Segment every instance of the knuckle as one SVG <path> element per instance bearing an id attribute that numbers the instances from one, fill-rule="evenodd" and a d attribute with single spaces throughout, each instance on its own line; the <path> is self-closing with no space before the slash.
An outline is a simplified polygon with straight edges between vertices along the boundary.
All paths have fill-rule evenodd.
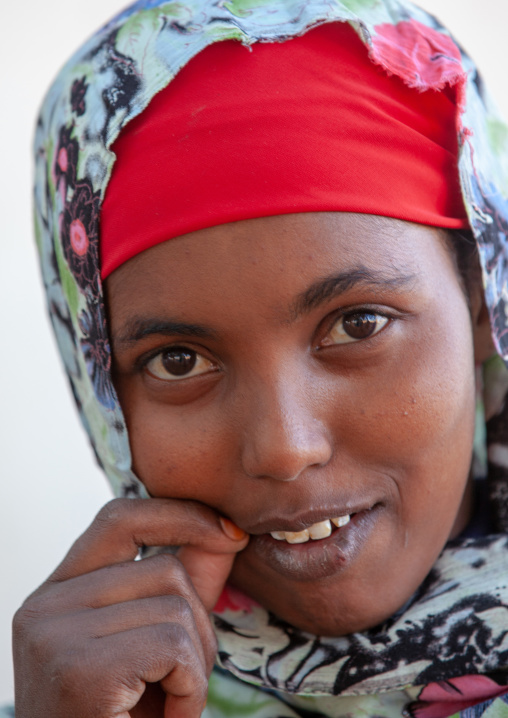
<path id="1" fill-rule="evenodd" d="M 149 560 L 157 561 L 156 568 L 160 571 L 161 579 L 163 583 L 162 587 L 171 593 L 179 592 L 188 596 L 192 590 L 192 586 L 191 581 L 182 563 L 176 556 L 169 554 L 162 554 Z"/>
<path id="2" fill-rule="evenodd" d="M 52 621 L 45 620 L 41 620 L 31 626 L 32 627 L 29 638 L 29 647 L 32 653 L 40 661 L 46 661 L 51 659 L 59 651 L 55 651 L 55 643 L 58 643 L 58 635 Z"/>
<path id="3" fill-rule="evenodd" d="M 95 519 L 95 524 L 100 528 L 104 527 L 108 528 L 112 526 L 116 526 L 125 522 L 128 516 L 132 514 L 133 505 L 132 507 L 133 500 L 120 498 L 118 499 L 113 499 L 104 505 L 100 510 Z"/>
<path id="4" fill-rule="evenodd" d="M 166 633 L 167 645 L 171 646 L 175 655 L 185 656 L 189 657 L 195 655 L 195 650 L 193 642 L 186 628 L 183 624 L 176 622 L 172 622 L 164 625 L 161 632 Z"/>
<path id="5" fill-rule="evenodd" d="M 45 601 L 37 597 L 31 596 L 25 600 L 15 613 L 12 620 L 12 632 L 15 639 L 23 637 L 32 630 L 32 626 L 43 618 L 46 612 L 44 607 Z"/>
<path id="6" fill-rule="evenodd" d="M 12 622 L 12 632 L 14 640 L 18 639 L 23 637 L 30 623 L 31 617 L 30 613 L 25 604 L 24 604 L 15 612 Z"/>
<path id="7" fill-rule="evenodd" d="M 193 611 L 189 602 L 185 597 L 178 595 L 170 596 L 171 613 L 173 614 L 174 620 L 179 620 L 185 624 L 194 623 Z"/>

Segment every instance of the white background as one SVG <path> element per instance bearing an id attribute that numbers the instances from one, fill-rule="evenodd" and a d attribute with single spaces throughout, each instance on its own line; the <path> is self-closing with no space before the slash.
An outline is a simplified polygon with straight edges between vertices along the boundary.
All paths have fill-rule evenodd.
<path id="1" fill-rule="evenodd" d="M 120 0 L 4 0 L 0 5 L 0 310 L 0 455 L 1 459 L 0 510 L 0 542 L 3 557 L 0 572 L 0 704 L 13 698 L 10 650 L 10 623 L 13 612 L 22 601 L 57 565 L 74 539 L 84 530 L 100 506 L 111 496 L 104 479 L 96 466 L 74 409 L 46 317 L 31 230 L 31 141 L 36 112 L 44 91 L 61 64 L 86 37 L 124 5 Z M 508 117 L 507 62 L 504 52 L 508 22 L 508 0 L 421 0 L 422 6 L 439 16 L 477 61 L 506 117 Z"/>

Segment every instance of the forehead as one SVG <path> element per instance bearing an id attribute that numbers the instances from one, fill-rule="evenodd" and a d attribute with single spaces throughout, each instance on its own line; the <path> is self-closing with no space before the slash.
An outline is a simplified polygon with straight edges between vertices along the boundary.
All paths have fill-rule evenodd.
<path id="1" fill-rule="evenodd" d="M 173 309 L 184 313 L 205 300 L 208 309 L 228 303 L 237 306 L 266 303 L 290 305 L 315 282 L 338 273 L 356 278 L 363 272 L 367 281 L 383 290 L 383 284 L 393 290 L 413 279 L 427 283 L 443 272 L 448 282 L 453 279 L 456 274 L 443 231 L 390 218 L 344 213 L 305 213 L 247 220 L 198 231 L 160 244 L 136 256 L 117 269 L 106 281 L 113 321 L 141 305 L 158 312 L 169 303 Z"/>

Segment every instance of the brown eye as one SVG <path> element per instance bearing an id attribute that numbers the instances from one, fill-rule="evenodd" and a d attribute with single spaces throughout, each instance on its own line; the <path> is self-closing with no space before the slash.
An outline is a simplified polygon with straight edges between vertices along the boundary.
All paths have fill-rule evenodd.
<path id="1" fill-rule="evenodd" d="M 195 351 L 190 350 L 183 348 L 176 348 L 163 352 L 161 355 L 162 364 L 165 370 L 169 373 L 176 376 L 182 376 L 190 372 L 195 367 L 197 355 Z"/>
<path id="2" fill-rule="evenodd" d="M 157 378 L 168 381 L 175 381 L 206 373 L 216 369 L 215 365 L 210 361 L 195 351 L 185 347 L 173 347 L 159 353 L 148 362 L 146 366 L 146 371 Z"/>
<path id="3" fill-rule="evenodd" d="M 344 317 L 342 325 L 345 333 L 350 337 L 354 339 L 364 339 L 372 335 L 378 326 L 378 319 L 377 315 L 371 314 L 359 314 Z"/>
<path id="4" fill-rule="evenodd" d="M 389 321 L 388 317 L 371 312 L 357 312 L 342 316 L 333 327 L 329 334 L 325 344 L 341 344 L 350 343 L 366 339 L 378 333 Z"/>

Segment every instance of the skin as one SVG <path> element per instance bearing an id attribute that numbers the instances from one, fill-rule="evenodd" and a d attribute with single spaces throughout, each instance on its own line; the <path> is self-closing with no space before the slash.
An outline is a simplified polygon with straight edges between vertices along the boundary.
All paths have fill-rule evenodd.
<path id="1" fill-rule="evenodd" d="M 313 509 L 327 514 L 327 506 L 376 505 L 375 528 L 357 557 L 320 580 L 281 575 L 280 566 L 254 550 L 254 541 L 236 558 L 231 582 L 284 619 L 315 634 L 338 635 L 367 628 L 390 616 L 411 596 L 431 568 L 446 541 L 464 528 L 468 518 L 468 480 L 474 424 L 474 339 L 469 308 L 453 259 L 441 231 L 389 219 L 326 213 L 265 218 L 209 229 L 160 245 L 134 258 L 111 277 L 108 286 L 115 365 L 115 380 L 128 425 L 136 471 L 152 495 L 191 499 L 212 507 L 253 536 L 266 532 L 265 522 L 284 531 L 291 518 Z M 364 341 L 333 345 L 330 333 L 344 311 L 365 309 L 391 319 L 378 333 Z M 155 363 L 138 362 L 172 345 L 182 345 L 201 353 L 208 363 L 201 374 L 177 381 Z M 298 300 L 319 280 L 339 273 L 352 277 L 361 268 L 376 274 L 376 283 L 357 282 L 296 315 Z M 201 326 L 211 337 L 151 333 L 130 342 L 132 321 L 172 321 Z"/>
<path id="2" fill-rule="evenodd" d="M 244 221 L 200 231 L 154 247 L 124 264 L 107 279 L 115 383 L 129 429 L 134 468 L 154 499 L 111 502 L 78 541 L 52 577 L 20 608 L 14 624 L 18 715 L 23 718 L 78 716 L 194 718 L 200 715 L 216 647 L 208 616 L 227 580 L 285 620 L 314 633 L 334 636 L 374 626 L 402 606 L 425 578 L 447 540 L 465 528 L 471 512 L 470 470 L 475 404 L 474 365 L 492 353 L 479 282 L 467 295 L 443 231 L 385 218 L 334 213 L 310 213 Z M 292 547 L 269 538 L 267 531 L 296 529 L 358 508 L 357 517 L 328 539 Z M 189 376 L 168 373 L 168 353 L 176 347 L 199 359 Z M 179 554 L 133 562 L 139 545 L 181 545 Z M 363 318 L 374 332 L 354 342 L 347 331 Z"/>

